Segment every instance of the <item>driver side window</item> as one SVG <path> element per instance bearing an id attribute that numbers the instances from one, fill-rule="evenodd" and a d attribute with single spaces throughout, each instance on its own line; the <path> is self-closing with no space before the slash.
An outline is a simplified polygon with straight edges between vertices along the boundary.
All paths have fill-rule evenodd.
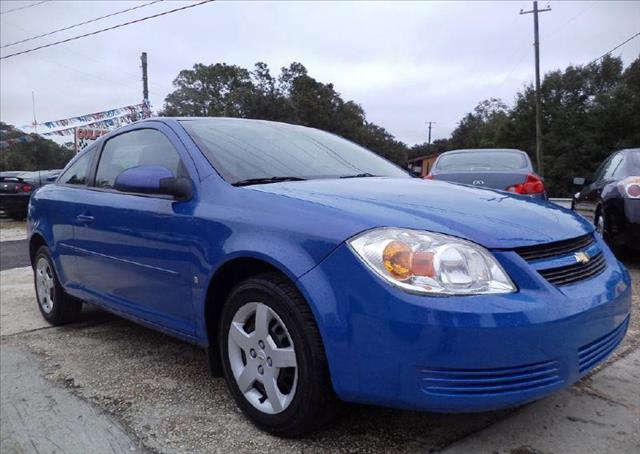
<path id="1" fill-rule="evenodd" d="M 161 166 L 167 168 L 175 177 L 186 176 L 186 171 L 176 150 L 164 134 L 159 131 L 151 129 L 141 129 L 119 135 L 107 141 L 102 152 L 96 174 L 95 187 L 113 189 L 117 175 L 130 168 L 145 165 Z"/>
<path id="2" fill-rule="evenodd" d="M 608 180 L 613 179 L 616 172 L 622 161 L 622 154 L 615 154 L 612 158 L 609 164 L 606 168 L 604 172 L 603 179 Z"/>
<path id="3" fill-rule="evenodd" d="M 591 179 L 591 182 L 596 182 L 602 180 L 602 179 L 604 172 L 611 160 L 611 157 L 608 157 L 606 160 L 601 163 L 594 173 Z"/>

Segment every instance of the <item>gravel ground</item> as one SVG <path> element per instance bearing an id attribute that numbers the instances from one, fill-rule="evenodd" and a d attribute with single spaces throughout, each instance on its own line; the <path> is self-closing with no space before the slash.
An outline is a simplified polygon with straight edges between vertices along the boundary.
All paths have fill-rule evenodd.
<path id="1" fill-rule="evenodd" d="M 269 436 L 253 427 L 239 411 L 226 390 L 223 379 L 212 379 L 208 374 L 203 350 L 115 317 L 96 312 L 82 323 L 67 327 L 41 330 L 3 338 L 2 345 L 24 345 L 40 356 L 47 377 L 122 420 L 147 447 L 158 452 L 256 452 L 278 452 L 285 450 L 289 452 L 426 451 L 439 449 L 464 436 L 487 426 L 508 413 L 502 412 L 467 415 L 443 415 L 409 412 L 362 406 L 348 406 L 339 420 L 325 430 L 300 441 L 284 440 Z"/>
<path id="2" fill-rule="evenodd" d="M 3 220 L 0 224 L 0 241 L 4 242 L 7 241 L 24 240 L 27 236 L 25 223 L 12 221 Z"/>
<path id="3" fill-rule="evenodd" d="M 140 446 L 153 452 L 414 452 L 436 452 L 450 447 L 458 452 L 504 452 L 531 454 L 541 451 L 517 440 L 517 432 L 499 432 L 512 442 L 502 440 L 492 444 L 477 440 L 477 449 L 463 443 L 512 420 L 514 427 L 541 426 L 540 446 L 556 446 L 556 453 L 565 452 L 560 442 L 566 433 L 575 433 L 561 425 L 546 427 L 544 405 L 578 409 L 578 395 L 586 399 L 584 405 L 594 411 L 594 406 L 609 405 L 623 394 L 640 394 L 638 380 L 631 380 L 610 396 L 603 395 L 604 384 L 594 385 L 601 373 L 592 374 L 569 390 L 541 402 L 506 411 L 465 415 L 447 415 L 411 412 L 348 404 L 339 418 L 326 429 L 300 440 L 286 440 L 272 437 L 254 428 L 238 410 L 225 388 L 223 380 L 208 376 L 203 350 L 97 310 L 86 310 L 82 322 L 56 329 L 45 324 L 38 312 L 34 298 L 30 268 L 22 267 L 0 272 L 0 347 L 2 352 L 24 350 L 38 362 L 38 372 L 53 389 L 62 390 L 81 405 L 89 404 L 98 413 L 90 417 L 99 419 L 106 415 L 105 423 L 119 426 L 97 440 L 129 435 L 132 442 L 120 441 L 113 446 Z M 628 261 L 633 275 L 634 310 L 627 338 L 602 369 L 637 352 L 640 342 L 640 315 L 638 311 L 640 288 L 640 261 Z M 619 442 L 609 446 L 625 453 L 625 447 L 636 446 L 628 452 L 640 452 L 638 437 L 640 424 L 634 436 L 628 433 L 626 426 L 640 420 L 640 407 L 624 403 L 626 410 L 615 414 L 626 430 L 608 429 Z M 563 422 L 588 431 L 589 424 L 569 417 Z M 10 378 L 2 371 L 3 389 Z M 9 436 L 3 427 L 3 445 Z"/>

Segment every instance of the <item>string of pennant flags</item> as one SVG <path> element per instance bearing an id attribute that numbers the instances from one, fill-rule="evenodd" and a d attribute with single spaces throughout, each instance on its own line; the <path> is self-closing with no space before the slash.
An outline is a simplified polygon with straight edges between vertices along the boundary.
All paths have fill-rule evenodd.
<path id="1" fill-rule="evenodd" d="M 88 127 L 100 129 L 113 129 L 133 122 L 138 119 L 143 118 L 140 113 L 133 113 L 131 114 L 125 114 L 115 118 L 111 118 L 66 128 L 53 131 L 41 133 L 44 136 L 50 136 L 59 135 L 57 136 L 73 135 L 75 131 L 78 127 Z"/>
<path id="2" fill-rule="evenodd" d="M 89 126 L 97 128 L 112 128 L 127 124 L 142 118 L 146 118 L 150 116 L 150 107 L 148 103 L 143 103 L 132 105 L 90 114 L 53 121 L 51 121 L 37 124 L 53 130 L 41 133 L 42 136 L 65 135 L 73 134 L 76 127 L 81 127 Z"/>
<path id="3" fill-rule="evenodd" d="M 131 123 L 140 119 L 151 117 L 151 107 L 148 101 L 144 101 L 143 103 L 131 105 L 89 114 L 52 121 L 43 122 L 21 127 L 20 129 L 32 129 L 37 126 L 46 128 L 48 130 L 37 134 L 41 136 L 61 136 L 74 135 L 77 128 L 90 128 L 102 130 L 110 130 Z M 35 138 L 31 135 L 24 135 L 19 137 L 0 141 L 0 148 L 6 148 L 17 144 L 34 142 Z"/>

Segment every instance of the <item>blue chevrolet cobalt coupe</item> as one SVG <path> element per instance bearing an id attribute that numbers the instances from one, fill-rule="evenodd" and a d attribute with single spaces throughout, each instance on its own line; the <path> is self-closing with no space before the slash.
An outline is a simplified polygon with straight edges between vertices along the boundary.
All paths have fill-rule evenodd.
<path id="1" fill-rule="evenodd" d="M 629 321 L 631 294 L 629 274 L 586 220 L 559 206 L 508 192 L 412 178 L 401 169 L 356 144 L 316 129 L 264 121 L 212 118 L 160 118 L 141 121 L 105 135 L 74 158 L 55 183 L 41 188 L 32 196 L 28 216 L 29 244 L 39 308 L 45 319 L 56 325 L 76 320 L 85 302 L 206 348 L 211 373 L 224 376 L 237 405 L 258 426 L 280 436 L 298 436 L 328 421 L 343 401 L 439 412 L 483 411 L 524 404 L 572 384 L 608 357 L 624 337 Z"/>

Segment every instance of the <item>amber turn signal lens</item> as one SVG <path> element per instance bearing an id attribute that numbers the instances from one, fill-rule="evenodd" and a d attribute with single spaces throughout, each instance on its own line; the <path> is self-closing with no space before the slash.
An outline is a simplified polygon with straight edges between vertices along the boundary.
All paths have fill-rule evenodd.
<path id="1" fill-rule="evenodd" d="M 405 280 L 412 276 L 411 265 L 412 252 L 410 246 L 403 242 L 399 241 L 392 241 L 384 248 L 383 255 L 383 260 L 385 268 L 391 275 L 400 280 Z"/>

